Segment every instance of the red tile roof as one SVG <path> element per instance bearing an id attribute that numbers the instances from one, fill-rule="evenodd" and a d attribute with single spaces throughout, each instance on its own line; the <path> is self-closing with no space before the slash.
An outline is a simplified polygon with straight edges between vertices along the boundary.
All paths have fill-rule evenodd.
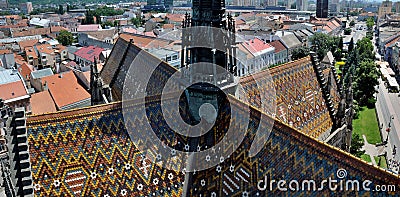
<path id="1" fill-rule="evenodd" d="M 60 32 L 62 30 L 69 30 L 67 28 L 60 26 L 54 26 L 50 27 L 50 29 L 52 33 L 56 32 Z"/>
<path id="2" fill-rule="evenodd" d="M 273 47 L 270 44 L 266 43 L 263 41 L 257 38 L 254 39 L 244 43 L 244 45 L 247 49 L 253 53 L 262 51 L 264 50 Z"/>
<path id="3" fill-rule="evenodd" d="M 84 47 L 78 50 L 74 53 L 75 55 L 87 60 L 94 62 L 94 57 L 99 58 L 99 56 L 104 49 L 99 47 L 93 46 L 87 46 L 89 47 Z"/>
<path id="4" fill-rule="evenodd" d="M 274 48 L 275 46 L 275 53 L 279 53 L 281 51 L 286 49 L 286 48 L 281 41 L 277 40 L 274 41 L 269 44 L 272 45 Z"/>
<path id="5" fill-rule="evenodd" d="M 99 31 L 97 30 L 101 29 L 101 26 L 97 24 L 93 24 L 89 25 L 79 25 L 77 29 L 77 32 L 95 31 Z"/>
<path id="6" fill-rule="evenodd" d="M 120 35 L 120 39 L 121 38 L 124 40 L 129 42 L 132 38 L 135 44 L 136 45 L 142 48 L 149 48 L 157 46 L 158 47 L 163 47 L 172 42 L 167 40 L 161 39 L 157 39 L 154 37 L 147 36 L 141 35 L 135 34 L 137 35 L 131 34 L 126 34 L 124 33 Z"/>
<path id="7" fill-rule="evenodd" d="M 36 45 L 36 49 L 37 49 L 39 53 L 52 54 L 54 54 L 54 50 L 50 44 L 39 44 L 41 45 Z"/>
<path id="8" fill-rule="evenodd" d="M 385 43 L 385 48 L 389 47 L 393 45 L 400 40 L 400 36 L 398 36 L 398 37 L 394 39 L 386 44 Z"/>
<path id="9" fill-rule="evenodd" d="M 161 27 L 164 29 L 173 29 L 174 28 L 174 24 L 165 24 Z"/>
<path id="10" fill-rule="evenodd" d="M 21 49 L 24 49 L 26 47 L 31 47 L 35 45 L 37 42 L 38 44 L 38 39 L 35 39 L 31 40 L 26 40 L 18 42 L 19 45 Z"/>
<path id="11" fill-rule="evenodd" d="M 8 54 L 12 53 L 11 50 L 7 49 L 0 49 L 0 54 Z"/>
<path id="12" fill-rule="evenodd" d="M 53 99 L 50 94 L 47 90 L 42 92 L 36 93 L 31 95 L 30 102 L 31 104 L 32 114 L 42 114 L 46 113 L 55 112 L 57 111 L 56 106 Z"/>
<path id="13" fill-rule="evenodd" d="M 23 28 L 25 29 L 12 29 L 12 33 L 13 37 L 33 36 L 36 35 L 45 35 L 50 33 L 50 28 L 31 28 L 27 29 Z"/>
<path id="14" fill-rule="evenodd" d="M 78 80 L 72 71 L 67 72 L 58 74 L 45 77 L 42 78 L 42 83 L 46 82 L 51 95 L 57 107 L 59 108 L 90 98 L 90 94 L 78 83 Z"/>
<path id="15" fill-rule="evenodd" d="M 0 85 L 0 98 L 7 101 L 8 100 L 28 95 L 24 85 L 22 81 L 20 81 L 22 80 L 10 83 Z"/>
<path id="16" fill-rule="evenodd" d="M 33 70 L 34 72 L 34 68 L 33 66 L 28 64 L 25 61 L 18 69 L 18 70 L 21 75 L 25 80 L 29 80 L 30 79 L 30 75 Z"/>
<path id="17" fill-rule="evenodd" d="M 28 60 L 29 56 L 33 56 L 31 57 L 35 59 L 38 58 L 36 53 L 33 48 L 34 47 L 27 47 L 25 48 L 25 52 Z"/>

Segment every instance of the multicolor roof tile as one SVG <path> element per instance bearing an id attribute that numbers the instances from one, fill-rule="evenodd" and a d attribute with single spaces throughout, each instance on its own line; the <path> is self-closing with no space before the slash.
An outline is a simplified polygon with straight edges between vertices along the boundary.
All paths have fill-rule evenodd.
<path id="1" fill-rule="evenodd" d="M 313 67 L 310 56 L 302 59 L 285 64 L 241 79 L 241 83 L 244 89 L 247 93 L 247 99 L 252 106 L 260 107 L 260 95 L 266 95 L 264 100 L 268 101 L 272 99 L 269 93 L 274 91 L 270 88 L 275 88 L 276 100 L 276 111 L 265 108 L 264 112 L 274 116 L 281 121 L 293 127 L 298 129 L 307 134 L 316 138 L 323 133 L 332 129 L 333 122 L 330 117 L 325 101 L 322 94 L 321 87 L 317 79 L 316 73 Z M 258 84 L 262 87 L 255 86 L 255 80 L 259 82 L 265 82 L 265 84 Z M 268 81 L 269 75 L 264 74 L 268 71 L 273 82 Z"/>

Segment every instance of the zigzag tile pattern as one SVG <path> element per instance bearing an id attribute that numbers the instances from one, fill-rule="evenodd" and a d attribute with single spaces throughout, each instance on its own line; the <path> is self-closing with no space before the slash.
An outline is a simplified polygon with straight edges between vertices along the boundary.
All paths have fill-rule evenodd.
<path id="1" fill-rule="evenodd" d="M 120 103 L 91 108 L 32 117 L 28 121 L 28 137 L 32 166 L 32 174 L 34 182 L 35 195 L 40 196 L 166 196 L 181 196 L 185 176 L 180 172 L 164 169 L 153 163 L 133 144 L 124 126 Z"/>
<path id="2" fill-rule="evenodd" d="M 247 99 L 251 105 L 260 108 L 260 95 L 264 95 L 266 103 L 273 99 L 271 93 L 271 88 L 275 88 L 276 96 L 276 112 L 266 107 L 264 112 L 295 128 L 316 138 L 323 133 L 331 129 L 333 124 L 323 97 L 320 85 L 313 67 L 310 56 L 302 59 L 285 64 L 251 76 L 242 78 L 240 82 L 243 86 Z M 265 72 L 269 72 L 272 79 L 269 79 Z M 254 82 L 257 81 L 258 85 Z"/>
<path id="3" fill-rule="evenodd" d="M 262 150 L 255 157 L 249 157 L 248 152 L 256 133 L 257 129 L 251 125 L 265 124 L 260 121 L 259 114 L 254 109 L 251 114 L 251 122 L 249 123 L 239 121 L 234 125 L 234 129 L 240 129 L 240 125 L 249 125 L 249 131 L 243 142 L 233 154 L 217 166 L 202 172 L 193 175 L 193 181 L 190 191 L 190 196 L 279 196 L 283 195 L 296 196 L 388 196 L 390 195 L 399 196 L 400 182 L 400 177 L 384 170 L 371 165 L 341 150 L 322 142 L 318 141 L 306 134 L 291 128 L 279 121 L 276 121 L 272 131 Z M 273 179 L 277 181 L 282 180 L 287 181 L 286 189 L 290 180 L 296 180 L 301 184 L 303 180 L 316 180 L 316 189 L 307 191 L 307 185 L 305 191 L 301 190 L 300 184 L 300 190 L 283 192 L 278 189 L 276 181 L 271 188 L 271 191 L 267 186 L 266 190 L 258 189 L 257 186 L 259 180 L 265 180 L 266 176 L 269 180 Z M 345 180 L 356 180 L 361 184 L 366 180 L 371 180 L 371 189 L 376 185 L 394 185 L 397 192 L 381 192 L 367 191 L 360 189 L 360 191 L 352 190 L 340 189 L 340 180 L 343 180 L 343 184 L 346 184 Z M 320 192 L 321 181 L 330 179 L 334 180 L 338 180 L 337 190 L 331 191 L 326 183 Z M 337 171 L 344 168 L 347 172 L 347 176 L 343 179 L 337 178 Z M 235 105 L 241 105 L 245 110 L 247 106 L 237 101 Z"/>
<path id="4" fill-rule="evenodd" d="M 121 103 L 105 105 L 52 114 L 29 117 L 27 122 L 32 168 L 35 192 L 37 196 L 140 196 L 182 196 L 184 176 L 180 171 L 174 171 L 163 169 L 149 161 L 132 143 L 122 121 Z M 244 130 L 247 125 L 247 135 L 236 151 L 216 167 L 194 174 L 190 183 L 189 196 L 250 196 L 265 195 L 264 191 L 256 191 L 257 181 L 262 179 L 266 176 L 276 179 L 296 180 L 313 179 L 317 180 L 335 178 L 337 170 L 341 168 L 346 169 L 348 173 L 346 179 L 365 180 L 371 180 L 375 184 L 394 184 L 398 192 L 400 188 L 400 178 L 394 175 L 370 165 L 340 150 L 321 142 L 290 127 L 279 121 L 275 122 L 273 130 L 265 144 L 261 144 L 264 148 L 253 158 L 248 157 L 248 151 L 260 124 L 262 129 L 264 122 L 260 122 L 260 112 L 252 107 L 250 122 L 244 122 L 241 117 L 245 117 L 248 106 L 233 98 L 230 104 L 243 108 L 242 114 L 235 120 L 234 129 Z M 367 191 L 337 191 L 333 193 L 329 190 L 321 191 L 304 191 L 290 192 L 290 194 L 298 195 L 372 195 Z M 167 126 L 160 120 L 153 125 L 153 129 L 158 129 L 161 138 L 165 140 L 177 138 L 169 133 L 160 132 Z M 149 115 L 153 114 L 155 118 L 161 114 L 157 98 L 149 101 L 148 110 Z M 223 132 L 217 129 L 213 132 L 217 141 Z M 276 188 L 266 193 L 274 195 L 282 194 Z M 144 117 L 135 117 L 136 121 L 132 121 L 138 126 Z M 377 193 L 378 196 L 384 196 L 388 193 Z M 227 144 L 226 149 L 233 148 Z M 185 110 L 184 104 L 181 110 Z"/>

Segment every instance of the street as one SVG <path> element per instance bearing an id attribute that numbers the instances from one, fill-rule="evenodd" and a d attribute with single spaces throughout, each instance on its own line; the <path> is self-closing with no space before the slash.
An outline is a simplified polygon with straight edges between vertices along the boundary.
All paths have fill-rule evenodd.
<path id="1" fill-rule="evenodd" d="M 376 111 L 380 130 L 383 142 L 385 142 L 388 136 L 388 143 L 384 147 L 383 153 L 387 151 L 387 160 L 389 168 L 392 172 L 399 173 L 399 165 L 389 165 L 394 161 L 399 163 L 400 159 L 400 154 L 396 149 L 396 154 L 393 156 L 393 148 L 395 145 L 398 150 L 400 147 L 400 98 L 398 93 L 389 93 L 383 82 L 380 77 L 379 81 L 379 85 L 375 88 L 378 92 L 375 94 L 376 98 Z M 351 35 L 343 35 L 344 43 L 348 43 L 352 37 L 355 44 L 360 40 L 366 36 L 366 31 L 356 27 L 360 27 L 366 26 L 365 22 L 357 21 L 355 27 L 352 27 Z M 376 38 L 374 33 L 373 35 L 373 39 L 371 40 L 374 47 L 373 51 L 375 54 L 379 54 L 375 44 Z"/>

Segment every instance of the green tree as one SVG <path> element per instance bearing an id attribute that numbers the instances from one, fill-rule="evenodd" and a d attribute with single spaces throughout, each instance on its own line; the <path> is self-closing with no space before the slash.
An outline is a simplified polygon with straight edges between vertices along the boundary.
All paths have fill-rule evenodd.
<path id="1" fill-rule="evenodd" d="M 340 37 L 339 43 L 338 46 L 339 49 L 343 50 L 343 37 Z"/>
<path id="2" fill-rule="evenodd" d="M 85 19 L 83 23 L 86 24 L 94 24 L 94 13 L 93 11 L 89 9 L 89 10 L 86 11 L 86 14 Z"/>
<path id="3" fill-rule="evenodd" d="M 354 41 L 352 37 L 348 46 L 348 52 L 352 51 L 354 48 Z"/>
<path id="4" fill-rule="evenodd" d="M 379 74 L 373 61 L 373 60 L 366 59 L 361 62 L 356 68 L 355 73 L 354 90 L 355 90 L 354 94 L 354 98 L 358 101 L 361 106 L 364 106 L 368 104 L 370 105 L 372 101 L 371 97 L 373 100 L 375 91 L 375 86 L 379 84 L 378 81 Z"/>
<path id="5" fill-rule="evenodd" d="M 72 44 L 74 40 L 72 33 L 65 30 L 61 30 L 57 38 L 57 39 L 62 45 L 67 46 Z"/>
<path id="6" fill-rule="evenodd" d="M 365 37 L 364 38 L 358 41 L 357 44 L 357 49 L 361 60 L 369 59 L 373 60 L 374 59 L 374 55 L 373 50 L 374 48 L 372 43 L 371 40 Z"/>
<path id="7" fill-rule="evenodd" d="M 366 22 L 366 23 L 368 30 L 372 30 L 372 29 L 374 25 L 374 18 L 373 17 L 369 17 Z"/>
<path id="8" fill-rule="evenodd" d="M 132 24 L 136 26 L 137 27 L 141 26 L 142 25 L 142 21 L 140 17 L 140 16 L 136 17 L 131 18 L 131 20 L 130 20 Z"/>
<path id="9" fill-rule="evenodd" d="M 355 21 L 353 19 L 349 24 L 350 27 L 354 27 L 355 25 Z"/>
<path id="10" fill-rule="evenodd" d="M 323 33 L 317 32 L 319 33 L 315 33 L 310 39 L 311 44 L 318 47 L 317 52 L 316 50 L 319 59 L 323 59 L 325 55 L 326 55 L 328 51 L 335 52 L 338 46 L 339 42 L 339 37 L 337 37 L 331 36 Z"/>
<path id="11" fill-rule="evenodd" d="M 57 13 L 61 15 L 63 15 L 65 12 L 62 5 L 59 5 L 58 10 L 58 12 Z"/>
<path id="12" fill-rule="evenodd" d="M 344 35 L 350 35 L 352 31 L 352 29 L 348 28 L 347 27 L 344 31 Z"/>
<path id="13" fill-rule="evenodd" d="M 364 143 L 359 134 L 355 133 L 352 136 L 352 140 L 350 149 L 350 153 L 360 158 L 365 152 L 366 151 L 362 150 L 362 145 L 363 147 Z"/>
<path id="14" fill-rule="evenodd" d="M 333 57 L 334 56 L 336 61 L 340 61 L 342 57 L 342 50 L 340 48 L 336 48 L 338 49 L 333 53 Z"/>
<path id="15" fill-rule="evenodd" d="M 294 60 L 295 60 L 308 56 L 310 51 L 309 52 L 309 48 L 305 47 L 299 47 L 301 48 L 294 49 L 292 52 L 291 59 Z"/>

